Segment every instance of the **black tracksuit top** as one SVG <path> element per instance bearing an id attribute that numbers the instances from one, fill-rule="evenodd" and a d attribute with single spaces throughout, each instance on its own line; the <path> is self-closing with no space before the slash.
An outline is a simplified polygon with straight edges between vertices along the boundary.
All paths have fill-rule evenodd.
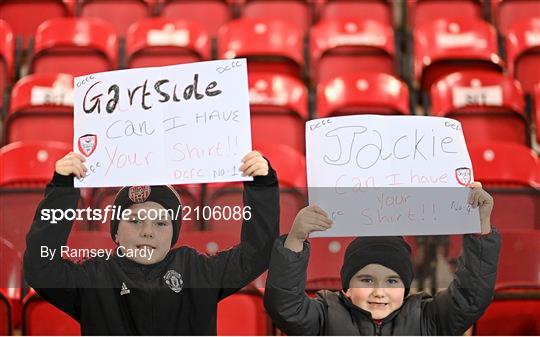
<path id="1" fill-rule="evenodd" d="M 251 206 L 252 219 L 243 221 L 240 244 L 210 257 L 188 247 L 183 247 L 171 250 L 162 262 L 151 265 L 142 265 L 125 258 L 114 256 L 110 259 L 96 258 L 77 264 L 59 257 L 60 246 L 66 245 L 73 221 L 62 220 L 55 224 L 40 219 L 40 211 L 45 208 L 60 209 L 76 208 L 79 195 L 78 189 L 73 188 L 73 178 L 55 175 L 45 192 L 45 199 L 40 203 L 30 230 L 26 238 L 27 248 L 24 257 L 24 271 L 27 282 L 45 299 L 78 321 L 81 326 L 81 333 L 85 335 L 215 335 L 217 305 L 219 301 L 250 283 L 268 268 L 273 242 L 278 237 L 279 217 L 279 194 L 276 173 L 271 167 L 268 175 L 255 177 L 253 182 L 244 182 L 243 202 L 245 206 Z M 171 270 L 181 275 L 182 289 L 177 293 L 165 283 L 164 276 Z M 42 244 L 58 250 L 53 260 L 39 257 Z M 121 294 L 123 283 L 130 292 Z"/>

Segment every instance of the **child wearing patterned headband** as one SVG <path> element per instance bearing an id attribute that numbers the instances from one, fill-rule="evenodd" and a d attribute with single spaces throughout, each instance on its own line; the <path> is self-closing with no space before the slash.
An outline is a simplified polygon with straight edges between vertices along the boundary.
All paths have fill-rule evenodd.
<path id="1" fill-rule="evenodd" d="M 111 237 L 122 251 L 151 251 L 150 258 L 144 255 L 115 254 L 111 259 L 95 258 L 76 264 L 57 256 L 52 258 L 42 258 L 40 254 L 43 245 L 55 250 L 66 244 L 73 222 L 65 219 L 55 224 L 39 217 L 42 209 L 76 209 L 80 192 L 73 187 L 73 178 L 86 176 L 85 157 L 72 152 L 58 161 L 53 179 L 46 189 L 45 198 L 40 204 L 27 238 L 27 247 L 24 257 L 24 270 L 26 281 L 45 299 L 77 320 L 84 335 L 215 335 L 217 303 L 248 284 L 267 269 L 272 245 L 278 234 L 279 210 L 279 197 L 276 173 L 265 158 L 255 150 L 245 156 L 240 169 L 244 175 L 254 177 L 253 181 L 244 183 L 244 205 L 251 208 L 252 216 L 243 220 L 241 241 L 237 246 L 209 257 L 187 247 L 172 249 L 178 239 L 182 217 L 172 217 L 182 205 L 179 195 L 170 186 L 142 186 L 124 187 L 117 194 L 114 205 L 131 211 L 127 219 L 111 219 Z M 138 216 L 151 210 L 167 215 L 155 218 Z"/>

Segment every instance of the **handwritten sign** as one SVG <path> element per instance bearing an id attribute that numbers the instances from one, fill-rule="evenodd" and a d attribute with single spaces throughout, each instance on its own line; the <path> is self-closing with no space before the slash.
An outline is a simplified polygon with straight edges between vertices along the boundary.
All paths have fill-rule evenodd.
<path id="1" fill-rule="evenodd" d="M 75 187 L 101 187 L 110 186 L 176 184 L 239 181 L 253 180 L 240 174 L 241 158 L 251 150 L 251 140 L 246 59 L 236 59 L 170 66 L 124 70 L 92 74 L 75 78 L 74 119 L 74 149 L 87 158 L 88 175 L 83 180 L 75 179 Z"/>
<path id="2" fill-rule="evenodd" d="M 311 236 L 406 235 L 429 235 L 480 232 L 479 210 L 470 208 L 467 203 L 469 188 L 463 188 L 473 181 L 473 171 L 460 123 L 452 119 L 436 117 L 361 115 L 312 120 L 306 123 L 307 173 L 308 179 L 309 203 L 321 206 L 334 221 L 333 229 L 322 232 L 316 232 Z"/>

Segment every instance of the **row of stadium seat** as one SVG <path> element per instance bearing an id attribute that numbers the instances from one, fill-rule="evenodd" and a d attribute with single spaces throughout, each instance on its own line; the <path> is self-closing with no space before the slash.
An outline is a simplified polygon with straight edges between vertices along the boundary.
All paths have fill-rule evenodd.
<path id="1" fill-rule="evenodd" d="M 498 290 L 493 303 L 485 315 L 476 323 L 475 334 L 480 335 L 500 333 L 507 335 L 526 335 L 540 332 L 537 318 L 540 301 L 534 294 L 540 291 L 540 244 L 540 230 L 510 230 L 501 232 L 503 243 L 497 278 Z M 14 327 L 21 327 L 23 335 L 80 335 L 78 323 L 42 299 L 31 289 L 26 289 L 22 283 L 20 254 L 13 248 L 7 240 L 0 238 L 0 262 L 3 266 L 0 278 L 0 334 L 10 335 Z M 251 285 L 220 303 L 218 309 L 218 335 L 265 335 L 274 333 L 262 304 L 263 289 Z M 311 255 L 307 275 L 307 291 L 312 292 L 321 288 L 340 289 L 339 272 L 343 259 L 344 250 L 353 238 L 320 238 L 311 240 Z M 206 231 L 182 233 L 178 245 L 189 246 L 210 255 L 237 244 L 239 236 L 230 233 Z M 92 248 L 115 249 L 109 233 L 103 232 L 75 231 L 69 237 L 68 244 L 70 248 Z M 514 300 L 513 306 L 508 305 L 510 300 Z M 517 294 L 509 289 L 518 289 Z M 414 245 L 412 238 L 406 239 Z M 521 309 L 516 312 L 515 305 Z M 527 291 L 535 291 L 530 295 Z"/>
<path id="2" fill-rule="evenodd" d="M 0 3 L 0 18 L 10 23 L 14 28 L 16 34 L 26 38 L 32 35 L 39 24 L 52 18 L 75 16 L 101 18 L 114 24 L 117 34 L 124 35 L 130 24 L 148 17 L 159 16 L 176 19 L 189 19 L 197 22 L 212 34 L 216 33 L 219 27 L 229 21 L 240 17 L 253 19 L 264 18 L 278 19 L 288 22 L 301 31 L 306 30 L 312 24 L 325 19 L 364 17 L 369 13 L 369 17 L 385 24 L 392 25 L 395 20 L 411 27 L 416 27 L 426 21 L 436 17 L 454 18 L 458 17 L 491 19 L 504 34 L 515 21 L 528 16 L 540 16 L 540 10 L 533 0 L 493 0 L 428 1 L 411 0 L 396 2 L 380 0 L 239 0 L 125 0 L 118 1 L 96 0 L 39 0 L 25 1 L 7 0 Z M 24 15 L 25 21 L 19 20 Z"/>
<path id="3" fill-rule="evenodd" d="M 426 91 L 439 76 L 458 70 L 475 69 L 503 70 L 505 57 L 500 56 L 498 38 L 495 29 L 485 21 L 464 18 L 436 19 L 424 23 L 413 31 L 411 39 L 400 39 L 390 27 L 370 18 L 359 18 L 324 20 L 313 26 L 307 46 L 301 33 L 288 23 L 267 18 L 234 20 L 223 26 L 218 35 L 216 51 L 212 53 L 212 40 L 206 30 L 195 22 L 162 18 L 147 19 L 133 24 L 127 35 L 124 55 L 120 55 L 118 36 L 110 23 L 96 19 L 74 18 L 62 18 L 45 21 L 37 29 L 30 49 L 28 69 L 29 73 L 66 72 L 76 76 L 89 73 L 116 69 L 120 67 L 135 67 L 148 66 L 144 59 L 153 55 L 152 65 L 177 64 L 218 58 L 222 59 L 239 57 L 266 58 L 251 65 L 251 69 L 283 73 L 302 78 L 307 70 L 312 85 L 348 71 L 376 71 L 412 78 Z M 508 31 L 504 45 L 509 74 L 521 81 L 526 92 L 531 92 L 534 84 L 539 82 L 540 15 L 516 22 Z M 14 35 L 8 23 L 0 20 L 0 48 L 8 83 L 16 77 L 18 68 Z M 411 60 L 401 56 L 404 50 Z M 310 57 L 303 57 L 308 49 Z"/>
<path id="4" fill-rule="evenodd" d="M 284 75 L 265 73 L 250 73 L 248 82 L 250 98 L 251 118 L 253 141 L 259 143 L 271 135 L 274 143 L 287 145 L 303 153 L 305 122 L 310 119 L 355 114 L 394 114 L 411 115 L 411 96 L 407 85 L 394 76 L 382 73 L 355 73 L 351 72 L 319 84 L 310 111 L 308 90 L 300 80 Z M 532 135 L 535 115 L 540 126 L 540 83 L 537 87 L 534 95 L 532 109 L 527 107 L 520 83 L 507 75 L 483 70 L 455 72 L 439 79 L 432 87 L 425 105 L 428 115 L 455 118 L 461 122 L 467 143 L 480 143 L 494 141 L 510 142 L 528 146 L 534 143 L 533 137 L 540 143 L 540 127 L 536 128 L 536 137 Z M 4 143 L 26 140 L 49 140 L 71 143 L 73 138 L 73 77 L 68 74 L 33 74 L 23 78 L 16 83 L 11 91 L 10 106 L 4 119 Z"/>

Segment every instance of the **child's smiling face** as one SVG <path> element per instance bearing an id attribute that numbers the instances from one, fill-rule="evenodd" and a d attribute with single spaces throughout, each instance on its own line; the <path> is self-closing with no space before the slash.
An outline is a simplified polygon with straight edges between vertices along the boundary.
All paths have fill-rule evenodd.
<path id="1" fill-rule="evenodd" d="M 128 257 L 138 263 L 148 265 L 162 261 L 170 250 L 173 233 L 173 229 L 172 222 L 164 207 L 155 202 L 149 201 L 143 203 L 133 204 L 130 208 L 132 212 L 129 220 L 120 220 L 116 237 L 116 243 L 124 247 L 128 250 L 141 252 L 143 249 L 147 253 L 151 251 L 152 255 Z M 154 220 L 154 214 L 159 214 L 158 219 Z M 147 216 L 150 212 L 150 217 Z"/>
<path id="2" fill-rule="evenodd" d="M 405 289 L 404 285 L 400 277 L 393 270 L 378 264 L 370 264 L 359 270 L 350 280 L 349 287 L 346 294 L 356 306 L 371 313 L 373 319 L 383 319 L 399 308 L 403 304 Z"/>

